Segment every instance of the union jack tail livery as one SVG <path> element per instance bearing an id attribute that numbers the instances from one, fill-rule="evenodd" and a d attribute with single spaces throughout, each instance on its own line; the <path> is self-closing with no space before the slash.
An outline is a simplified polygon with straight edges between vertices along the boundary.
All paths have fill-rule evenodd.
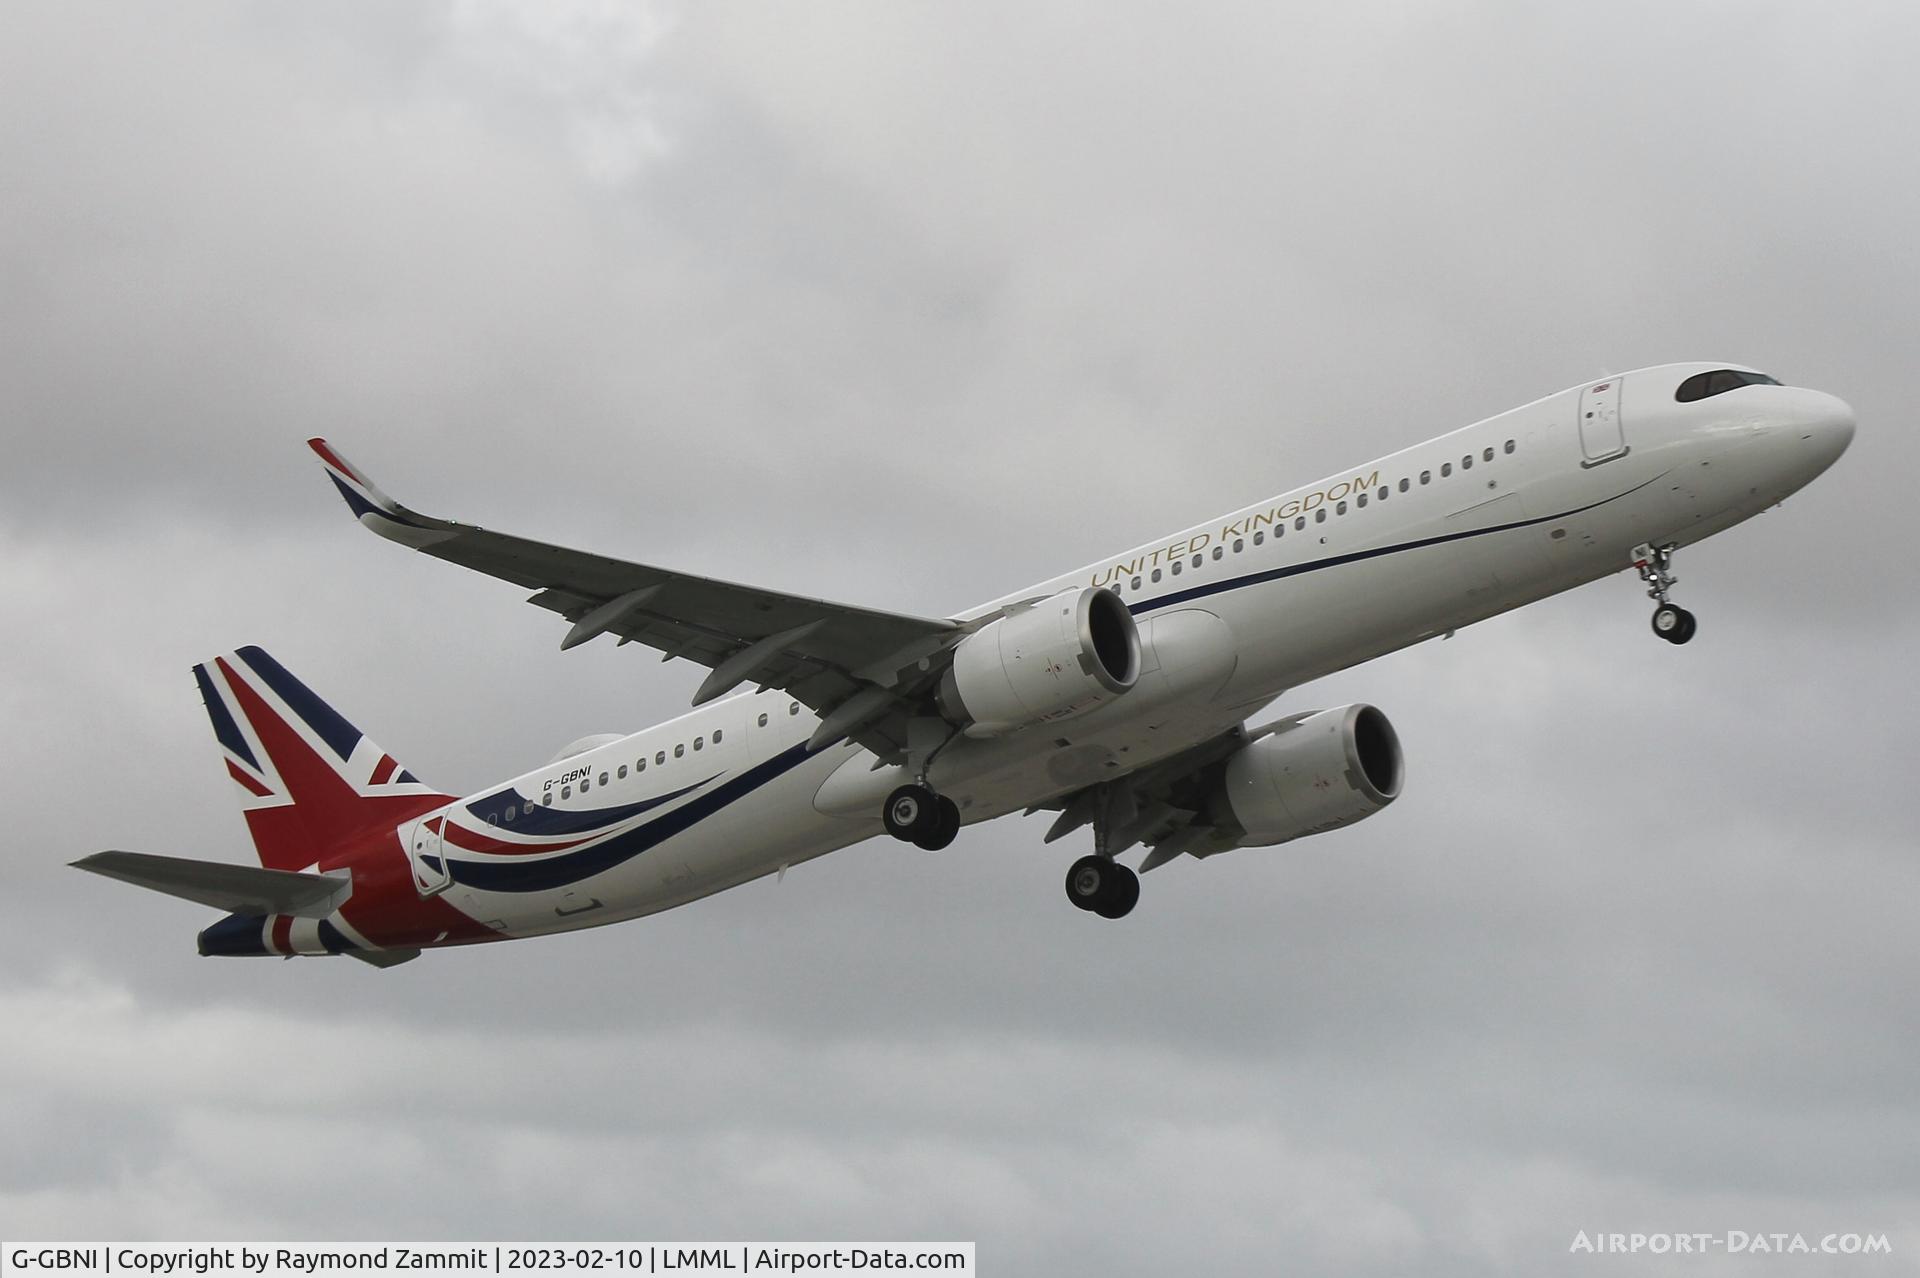
<path id="1" fill-rule="evenodd" d="M 302 870 L 322 865 L 373 830 L 390 831 L 402 822 L 445 803 L 449 797 L 428 787 L 259 647 L 247 646 L 194 667 L 194 675 L 262 866 L 278 870 Z"/>

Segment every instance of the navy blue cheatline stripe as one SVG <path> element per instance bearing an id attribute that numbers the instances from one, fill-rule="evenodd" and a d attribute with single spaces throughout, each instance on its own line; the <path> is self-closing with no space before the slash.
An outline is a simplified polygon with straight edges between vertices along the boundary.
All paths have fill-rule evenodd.
<path id="1" fill-rule="evenodd" d="M 1480 529 L 1472 529 L 1295 564 L 1193 587 L 1129 605 L 1129 611 L 1138 614 L 1245 587 L 1253 586 L 1318 570 L 1465 539 L 1519 529 L 1568 518 L 1603 506 L 1653 484 L 1670 472 L 1664 471 L 1643 483 L 1590 504 L 1564 512 Z"/>
<path id="2" fill-rule="evenodd" d="M 258 770 L 259 764 L 232 716 L 223 697 L 216 689 L 205 664 L 198 664 L 193 667 L 193 672 L 218 741 L 225 748 Z"/>
<path id="3" fill-rule="evenodd" d="M 645 825 L 567 855 L 532 862 L 507 859 L 476 861 L 449 859 L 446 866 L 455 882 L 489 892 L 533 892 L 566 886 L 604 872 L 639 855 L 692 826 L 799 766 L 815 753 L 802 742 Z"/>
<path id="4" fill-rule="evenodd" d="M 329 921 L 322 919 L 317 924 L 318 939 L 327 953 L 336 955 L 358 948 L 351 942 Z"/>
<path id="5" fill-rule="evenodd" d="M 237 655 L 260 676 L 273 691 L 337 753 L 343 763 L 349 759 L 363 734 L 322 700 L 262 649 L 250 646 L 237 649 Z"/>
<path id="6" fill-rule="evenodd" d="M 675 800 L 708 784 L 720 774 L 716 773 L 704 780 L 660 796 L 621 806 L 580 810 L 562 810 L 535 804 L 529 814 L 514 818 L 511 832 L 533 836 L 548 836 L 570 834 L 611 826 L 621 821 Z M 479 819 L 493 823 L 500 829 L 508 828 L 504 813 L 509 809 L 518 811 L 522 797 L 517 790 L 507 789 L 474 801 L 466 809 Z"/>

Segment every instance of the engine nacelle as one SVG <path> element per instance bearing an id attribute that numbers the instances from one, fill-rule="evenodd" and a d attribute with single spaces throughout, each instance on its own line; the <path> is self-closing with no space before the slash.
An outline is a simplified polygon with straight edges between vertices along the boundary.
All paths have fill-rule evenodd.
<path id="1" fill-rule="evenodd" d="M 1399 796 L 1405 767 L 1398 737 L 1384 714 L 1372 705 L 1356 704 L 1315 713 L 1238 751 L 1227 763 L 1218 800 L 1226 811 L 1214 813 L 1221 823 L 1242 830 L 1239 846 L 1269 846 L 1348 825 L 1375 813 Z"/>
<path id="2" fill-rule="evenodd" d="M 1132 614 L 1117 595 L 1103 587 L 1067 590 L 994 621 L 960 642 L 937 694 L 941 711 L 973 737 L 989 737 L 1083 713 L 1127 692 L 1139 678 L 1140 639 Z"/>

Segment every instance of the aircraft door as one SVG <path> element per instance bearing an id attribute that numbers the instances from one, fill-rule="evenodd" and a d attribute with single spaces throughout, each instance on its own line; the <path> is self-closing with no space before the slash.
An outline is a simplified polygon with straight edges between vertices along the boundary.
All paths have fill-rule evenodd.
<path id="1" fill-rule="evenodd" d="M 1584 459 L 1583 465 L 1592 466 L 1624 455 L 1628 450 L 1624 437 L 1619 408 L 1621 379 L 1617 377 L 1589 386 L 1581 393 L 1579 429 Z"/>
<path id="2" fill-rule="evenodd" d="M 452 881 L 444 856 L 442 828 L 444 817 L 444 812 L 433 814 L 412 824 L 405 832 L 410 866 L 415 887 L 422 897 L 430 897 L 445 891 Z"/>

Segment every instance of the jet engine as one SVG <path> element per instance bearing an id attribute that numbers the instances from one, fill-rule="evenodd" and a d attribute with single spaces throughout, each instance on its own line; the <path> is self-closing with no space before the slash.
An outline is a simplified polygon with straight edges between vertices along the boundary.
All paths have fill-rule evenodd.
<path id="1" fill-rule="evenodd" d="M 1269 846 L 1347 825 L 1373 814 L 1397 798 L 1403 785 L 1404 761 L 1398 738 L 1386 716 L 1372 705 L 1356 704 L 1314 713 L 1237 751 L 1227 762 L 1212 813 L 1217 825 L 1240 831 L 1239 846 Z"/>
<path id="2" fill-rule="evenodd" d="M 1071 589 L 1003 616 L 962 640 L 938 689 L 940 711 L 972 737 L 989 737 L 1080 714 L 1123 694 L 1133 687 L 1140 673 L 1140 640 L 1133 616 L 1118 596 L 1105 588 Z"/>

